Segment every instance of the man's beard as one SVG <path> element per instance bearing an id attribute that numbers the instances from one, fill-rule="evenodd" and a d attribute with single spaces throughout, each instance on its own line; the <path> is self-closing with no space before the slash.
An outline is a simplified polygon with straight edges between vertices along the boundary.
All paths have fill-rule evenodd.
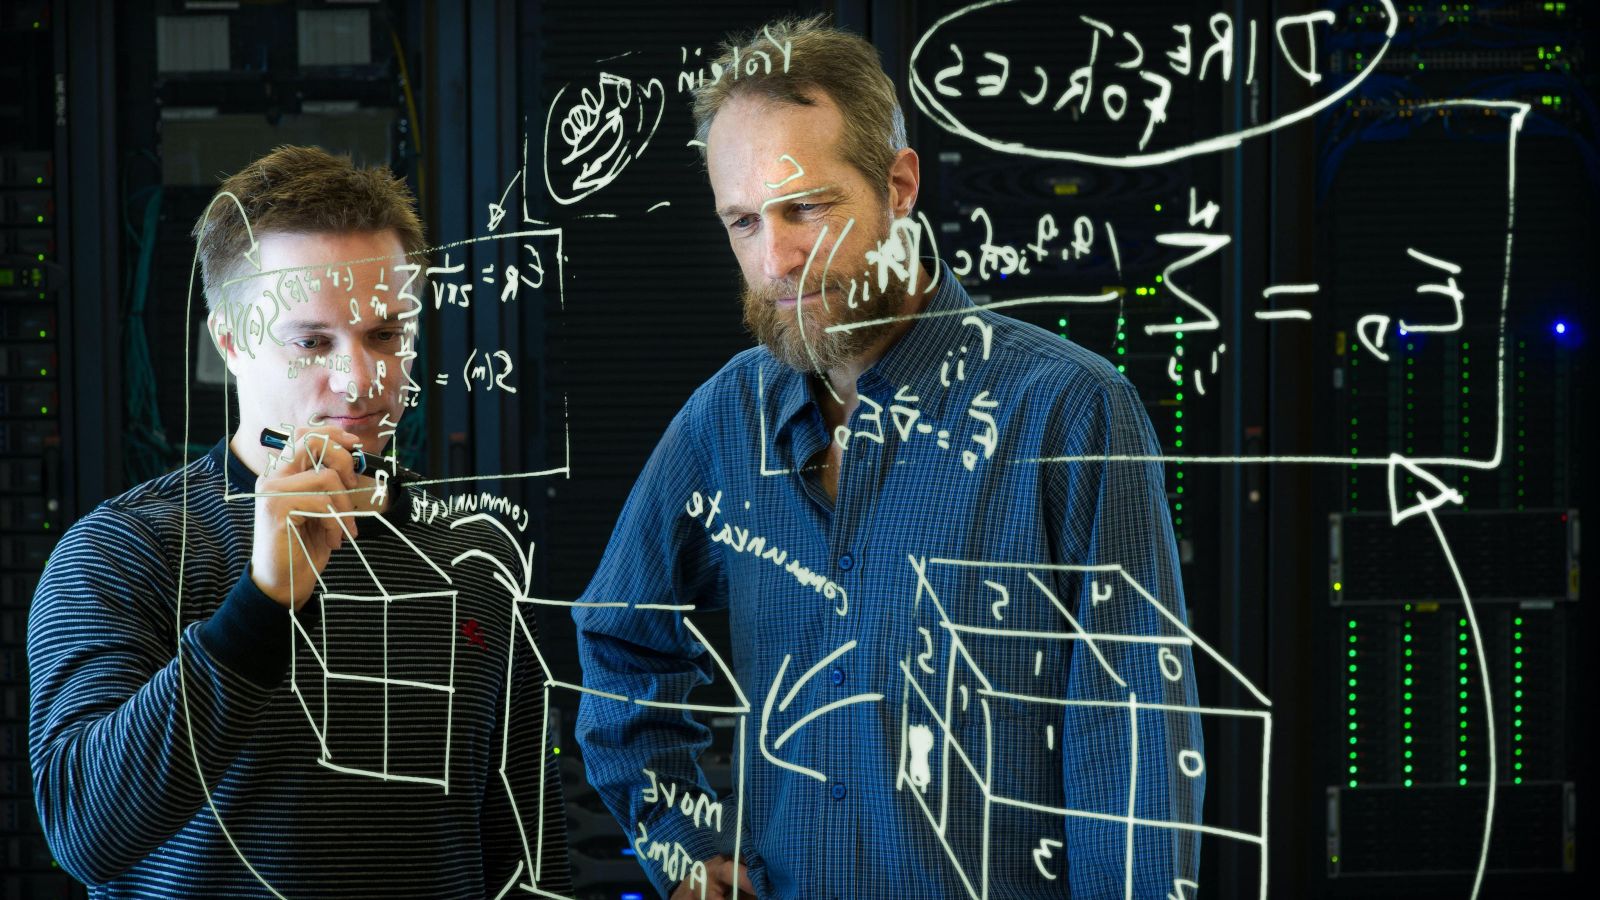
<path id="1" fill-rule="evenodd" d="M 757 289 L 746 284 L 743 294 L 743 321 L 749 332 L 783 364 L 800 371 L 828 372 L 860 357 L 892 324 L 884 323 L 831 332 L 825 330 L 833 324 L 846 325 L 901 315 L 909 295 L 904 282 L 893 278 L 885 291 L 873 292 L 869 300 L 862 300 L 865 285 L 859 284 L 852 298 L 848 282 L 828 281 L 826 296 L 785 308 L 778 307 L 779 298 L 795 298 L 821 289 L 821 283 L 804 286 L 786 284 Z M 799 320 L 803 316 L 803 331 Z"/>

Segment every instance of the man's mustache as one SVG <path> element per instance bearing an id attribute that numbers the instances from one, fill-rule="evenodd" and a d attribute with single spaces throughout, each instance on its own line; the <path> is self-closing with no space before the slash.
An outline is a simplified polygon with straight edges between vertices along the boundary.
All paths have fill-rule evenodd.
<path id="1" fill-rule="evenodd" d="M 848 282 L 843 283 L 831 279 L 825 282 L 819 282 L 805 290 L 800 290 L 792 283 L 784 283 L 768 285 L 758 288 L 750 288 L 746 293 L 753 300 L 775 303 L 780 300 L 794 300 L 813 293 L 820 293 L 826 284 L 826 298 L 841 297 L 849 296 Z"/>

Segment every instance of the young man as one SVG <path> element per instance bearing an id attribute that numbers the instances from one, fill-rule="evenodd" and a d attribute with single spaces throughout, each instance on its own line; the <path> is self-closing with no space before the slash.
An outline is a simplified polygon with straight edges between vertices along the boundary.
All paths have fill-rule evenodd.
<path id="1" fill-rule="evenodd" d="M 238 427 L 202 458 L 101 505 L 63 536 L 44 572 L 30 613 L 28 651 L 32 679 L 30 749 L 37 806 L 53 853 L 97 897 L 487 897 L 516 882 L 562 891 L 569 886 L 561 796 L 553 758 L 541 760 L 542 692 L 538 672 L 510 663 L 509 599 L 480 558 L 451 562 L 474 548 L 510 547 L 491 522 L 413 522 L 410 490 L 357 472 L 354 451 L 382 455 L 406 407 L 421 288 L 408 282 L 423 262 L 424 237 L 411 192 L 385 169 L 362 169 L 313 147 L 282 147 L 231 176 L 195 227 L 212 332 L 237 388 Z M 281 453 L 260 445 L 265 427 L 293 435 Z"/>
<path id="2" fill-rule="evenodd" d="M 814 21 L 775 23 L 725 47 L 720 80 L 700 88 L 694 107 L 717 209 L 745 281 L 744 319 L 758 341 L 697 390 L 669 426 L 628 499 L 596 575 L 575 611 L 585 683 L 577 730 L 589 777 L 618 819 L 655 885 L 675 897 L 798 897 L 1117 896 L 1164 897 L 1195 874 L 1203 760 L 1189 653 L 1174 628 L 1186 616 L 1155 437 L 1134 390 L 1105 359 L 1037 328 L 976 307 L 947 267 L 917 257 L 911 219 L 920 177 L 892 85 L 867 42 Z M 723 796 L 721 817 L 691 815 L 710 788 L 696 760 L 712 736 L 680 706 L 714 666 L 682 617 L 726 608 L 733 646 L 722 650 L 747 698 L 742 796 Z M 736 867 L 732 822 L 743 821 Z"/>

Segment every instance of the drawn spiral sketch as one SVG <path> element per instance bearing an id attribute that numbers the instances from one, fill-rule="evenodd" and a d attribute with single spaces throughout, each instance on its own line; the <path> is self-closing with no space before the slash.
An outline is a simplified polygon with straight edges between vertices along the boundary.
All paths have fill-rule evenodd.
<path id="1" fill-rule="evenodd" d="M 1044 881 L 1055 880 L 1061 821 L 1083 817 L 1124 827 L 1129 865 L 1125 891 L 1131 897 L 1135 833 L 1161 832 L 1182 849 L 1203 834 L 1257 846 L 1261 868 L 1252 894 L 1269 897 L 1267 799 L 1271 783 L 1272 703 L 1268 695 L 1117 564 L 1080 568 L 1047 561 L 960 560 L 912 556 L 904 560 L 905 627 L 921 634 L 918 651 L 890 662 L 899 673 L 898 695 L 856 695 L 841 703 L 880 702 L 897 705 L 903 723 L 891 759 L 882 762 L 895 773 L 895 788 L 913 795 L 971 898 L 989 897 L 988 872 L 1002 852 L 1017 856 Z M 1465 98 L 1427 104 L 1420 112 L 1474 112 L 1504 123 L 1506 152 L 1504 256 L 1470 263 L 1494 266 L 1499 297 L 1463 299 L 1455 279 L 1465 262 L 1439 259 L 1420 247 L 1404 248 L 1427 278 L 1415 291 L 1444 299 L 1438 323 L 1394 322 L 1378 313 L 1351 324 L 1365 353 L 1385 364 L 1385 339 L 1397 331 L 1460 331 L 1468 321 L 1498 330 L 1494 451 L 1480 458 L 1377 456 L 1097 456 L 991 459 L 993 465 L 1055 466 L 1091 462 L 1175 462 L 1218 465 L 1381 466 L 1387 472 L 1389 522 L 1426 518 L 1452 573 L 1471 631 L 1490 742 L 1488 789 L 1472 899 L 1481 888 L 1495 812 L 1494 715 L 1483 639 L 1472 599 L 1438 521 L 1437 510 L 1462 501 L 1448 473 L 1499 468 L 1505 444 L 1505 321 L 1509 302 L 1518 136 L 1530 108 L 1522 103 Z M 485 205 L 482 234 L 433 246 L 427 253 L 436 261 L 470 242 L 513 241 L 547 261 L 538 273 L 545 303 L 564 307 L 562 228 L 527 217 L 527 194 L 542 187 L 561 207 L 579 203 L 619 179 L 638 155 L 672 151 L 650 141 L 663 115 L 663 82 L 637 82 L 604 73 L 555 96 L 538 134 L 514 149 L 521 166 L 501 197 Z M 1167 768 L 1140 767 L 1138 733 L 1152 722 L 1196 721 L 1201 717 L 1225 717 L 1250 723 L 1259 737 L 1260 806 L 1250 827 L 1188 821 L 1198 809 L 1160 819 L 1142 815 L 1134 800 L 1139 779 L 1166 779 L 1179 796 L 1207 770 L 1202 754 L 1181 748 Z M 1132 740 L 1124 751 L 1126 808 L 1115 811 L 1072 808 L 1017 794 L 1002 772 L 1020 761 L 1059 767 L 1060 734 L 1019 730 L 993 712 L 1002 703 L 1031 707 L 1069 708 L 1125 717 Z M 571 607 L 578 601 L 537 597 L 530 591 L 539 558 L 508 525 L 507 507 L 456 518 L 451 527 L 486 522 L 506 540 L 445 559 L 432 558 L 429 547 L 411 547 L 439 577 L 437 592 L 394 598 L 372 570 L 369 594 L 324 594 L 323 603 L 453 603 L 452 573 L 465 566 L 488 566 L 503 591 L 508 663 L 533 659 L 541 668 L 547 717 L 553 695 L 586 693 L 613 704 L 654 703 L 558 680 L 528 624 L 536 606 Z M 710 655 L 738 699 L 734 705 L 658 704 L 692 713 L 733 717 L 736 737 L 731 752 L 735 783 L 731 796 L 682 798 L 686 814 L 705 827 L 730 825 L 736 857 L 745 822 L 744 774 L 754 765 L 801 769 L 780 756 L 785 738 L 828 708 L 811 710 L 785 732 L 767 728 L 775 713 L 786 711 L 802 684 L 840 654 L 871 651 L 848 644 L 820 661 L 793 660 L 796 681 L 783 693 L 788 661 L 772 685 L 742 685 L 726 662 L 729 650 L 712 646 L 688 606 L 668 608 Z M 1227 153 L 1274 129 L 1294 128 L 1353 89 L 1359 78 L 1291 116 L 1243 131 L 1157 152 L 1134 152 L 1114 158 L 1032 148 L 974 131 L 944 105 L 939 88 L 918 78 L 918 55 L 933 53 L 962 17 L 996 4 L 992 0 L 949 14 L 929 29 L 912 53 L 910 87 L 917 111 L 939 127 L 1007 155 L 1052 157 L 1119 168 L 1155 167 L 1196 154 Z M 1069 700 L 1035 688 L 1029 673 L 987 670 L 982 646 L 1010 643 L 1030 650 L 1092 654 L 1102 672 L 1098 698 Z M 1148 607 L 1163 625 L 1157 634 L 1087 633 L 1047 582 L 1054 571 L 1093 579 L 1093 602 Z M 541 797 L 511 797 L 525 849 L 522 865 L 496 895 L 562 896 L 540 886 L 544 830 Z M 1000 594 L 1017 607 L 1035 606 L 1052 625 L 1040 630 L 975 623 L 949 611 L 950 600 L 965 593 L 981 610 Z M 1192 694 L 1174 689 L 1185 670 L 1201 666 L 1238 684 L 1251 703 L 1237 708 L 1202 707 Z M 411 779 L 448 791 L 449 715 L 436 726 L 441 739 L 440 775 L 413 775 L 340 765 L 324 750 L 319 762 L 347 778 Z M 295 665 L 335 680 L 349 676 L 328 664 L 333 655 L 296 623 Z M 447 491 L 476 479 L 579 478 L 583 461 L 570 459 L 548 471 L 495 473 L 421 483 Z M 987 824 L 1004 809 L 1053 823 L 1027 835 L 992 833 Z M 1221 350 L 1183 374 L 1175 358 L 1168 375 L 1203 392 L 1203 374 L 1215 374 Z M 982 820 L 976 840 L 954 844 L 947 836 L 952 815 Z M 220 421 L 186 410 L 185 437 L 226 425 L 226 408 Z M 749 464 L 770 478 L 764 434 L 751 434 Z M 381 679 L 383 686 L 452 693 L 453 674 L 441 684 Z M 307 727 L 320 739 L 333 724 L 301 697 Z M 1216 207 L 1192 198 L 1190 227 L 1210 226 Z M 1131 667 L 1158 674 L 1150 694 L 1132 690 Z M 1202 886 L 1179 878 L 1171 887 L 1171 900 L 1193 900 Z M 1316 293 L 1318 285 L 1280 285 L 1264 290 L 1263 297 Z M 641 840 L 639 860 L 679 864 Z M 1392 2 L 1380 0 L 1389 40 L 1399 21 Z M 903 233 L 937 234 L 925 220 L 904 224 Z M 508 758 L 502 751 L 500 773 L 509 790 Z M 192 276 L 188 321 L 197 322 Z M 1192 235 L 1172 246 L 1207 247 Z M 1062 302 L 1056 296 L 1004 304 Z M 539 759 L 551 753 L 547 727 Z M 1207 330 L 1191 319 L 1189 331 Z"/>

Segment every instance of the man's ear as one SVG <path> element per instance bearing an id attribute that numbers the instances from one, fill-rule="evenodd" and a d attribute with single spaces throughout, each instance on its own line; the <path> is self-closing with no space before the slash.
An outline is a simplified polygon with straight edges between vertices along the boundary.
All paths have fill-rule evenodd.
<path id="1" fill-rule="evenodd" d="M 910 215 L 918 195 L 920 183 L 920 161 L 916 152 L 909 148 L 903 148 L 897 152 L 890 169 L 888 182 L 889 190 L 890 211 L 893 219 L 899 219 Z"/>
<path id="2" fill-rule="evenodd" d="M 220 312 L 213 310 L 207 315 L 207 330 L 214 346 L 231 373 L 237 376 L 233 366 L 238 355 L 226 319 Z"/>

